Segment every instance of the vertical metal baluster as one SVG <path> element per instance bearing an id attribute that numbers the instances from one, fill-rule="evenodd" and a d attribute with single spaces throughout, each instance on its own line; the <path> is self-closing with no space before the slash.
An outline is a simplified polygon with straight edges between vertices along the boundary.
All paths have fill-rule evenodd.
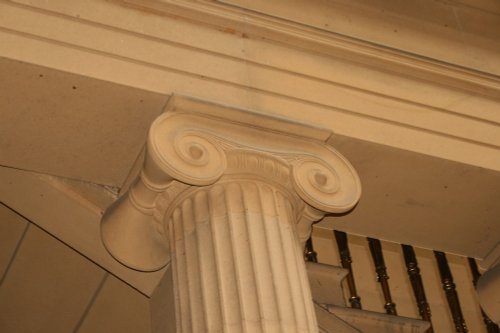
<path id="1" fill-rule="evenodd" d="M 397 315 L 396 306 L 392 299 L 388 282 L 389 277 L 388 277 L 386 268 L 383 256 L 381 244 L 378 239 L 371 238 L 367 238 L 369 245 L 370 251 L 375 265 L 375 269 L 377 274 L 377 280 L 381 285 L 385 301 L 384 307 L 387 314 L 393 315 Z"/>
<path id="2" fill-rule="evenodd" d="M 419 313 L 422 319 L 431 323 L 431 325 L 425 333 L 434 333 L 433 329 L 431 319 L 431 313 L 429 305 L 427 301 L 423 284 L 415 253 L 413 247 L 409 245 L 402 245 L 403 252 L 408 274 L 416 300 Z"/>
<path id="3" fill-rule="evenodd" d="M 483 320 L 486 326 L 487 330 L 488 333 L 500 333 L 500 331 L 499 326 L 492 321 L 481 308 L 482 317 L 483 315 Z M 473 279 L 472 281 L 474 286 L 475 288 L 478 280 L 481 275 L 479 272 L 477 264 L 474 258 L 468 258 L 468 260 Z"/>
<path id="4" fill-rule="evenodd" d="M 362 309 L 360 298 L 357 294 L 353 273 L 352 266 L 352 260 L 351 258 L 347 240 L 347 234 L 343 232 L 339 231 L 334 231 L 336 241 L 340 256 L 342 267 L 348 270 L 348 274 L 346 278 L 350 295 L 349 300 L 352 308 Z"/>
<path id="5" fill-rule="evenodd" d="M 463 315 L 461 309 L 455 283 L 453 282 L 453 278 L 444 252 L 434 251 L 435 256 L 437 261 L 442 283 L 453 319 L 455 327 L 457 333 L 464 333 L 468 332 Z"/>
<path id="6" fill-rule="evenodd" d="M 313 262 L 317 263 L 317 253 L 318 252 L 314 251 L 312 240 L 312 235 L 306 242 L 304 254 L 306 261 Z"/>

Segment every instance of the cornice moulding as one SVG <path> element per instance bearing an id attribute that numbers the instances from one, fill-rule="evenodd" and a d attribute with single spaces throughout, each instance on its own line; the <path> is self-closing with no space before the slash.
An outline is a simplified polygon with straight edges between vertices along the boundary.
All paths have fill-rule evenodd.
<path id="1" fill-rule="evenodd" d="M 405 75 L 409 75 L 422 79 L 498 98 L 500 93 L 500 77 L 487 73 L 414 54 L 331 32 L 308 26 L 229 5 L 206 1 L 165 0 L 116 0 L 130 5 L 140 9 L 168 15 L 178 15 L 202 23 L 207 24 L 247 37 L 251 36 L 280 43 L 299 48 L 341 58 Z"/>

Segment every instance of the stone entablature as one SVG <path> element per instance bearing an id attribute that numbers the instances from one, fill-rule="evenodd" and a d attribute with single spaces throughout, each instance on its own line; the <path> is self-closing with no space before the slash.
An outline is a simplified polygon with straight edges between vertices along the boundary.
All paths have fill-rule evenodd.
<path id="1" fill-rule="evenodd" d="M 493 170 L 500 170 L 498 99 L 500 88 L 497 63 L 498 45 L 495 39 L 484 40 L 485 34 L 493 29 L 484 29 L 472 24 L 465 42 L 462 24 L 453 29 L 440 25 L 422 25 L 426 19 L 435 19 L 434 10 L 408 12 L 407 4 L 391 7 L 391 11 L 404 12 L 411 15 L 383 15 L 383 26 L 370 19 L 372 10 L 383 12 L 383 3 L 367 5 L 371 10 L 350 2 L 348 15 L 336 6 L 320 2 L 298 1 L 292 11 L 323 23 L 323 16 L 313 13 L 326 13 L 330 20 L 341 23 L 343 17 L 355 18 L 341 34 L 325 27 L 311 26 L 293 16 L 280 16 L 290 11 L 284 1 L 262 2 L 271 11 L 247 10 L 227 3 L 243 3 L 236 0 L 227 2 L 175 0 L 155 1 L 135 0 L 86 2 L 84 6 L 72 6 L 63 1 L 36 2 L 24 0 L 1 2 L 1 56 L 142 89 L 167 94 L 178 93 L 282 116 L 328 128 L 340 135 Z M 431 7 L 448 7 L 448 19 L 456 20 L 457 12 L 469 7 L 427 1 Z M 469 20 L 472 14 L 475 22 L 493 22 L 485 12 L 473 10 L 464 16 Z M 352 38 L 360 29 L 368 34 Z M 374 33 L 386 41 L 374 38 Z M 445 18 L 439 14 L 439 22 Z"/>

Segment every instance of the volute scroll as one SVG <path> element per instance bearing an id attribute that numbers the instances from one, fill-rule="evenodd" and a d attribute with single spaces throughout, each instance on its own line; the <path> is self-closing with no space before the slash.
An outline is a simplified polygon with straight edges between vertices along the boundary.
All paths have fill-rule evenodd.
<path id="1" fill-rule="evenodd" d="M 227 166 L 226 157 L 222 148 L 214 142 L 211 141 L 207 135 L 204 135 L 203 131 L 187 129 L 179 130 L 173 130 L 168 124 L 168 118 L 160 116 L 152 125 L 149 133 L 148 150 L 152 158 L 158 166 L 167 174 L 177 180 L 188 184 L 200 186 L 214 183 L 221 177 Z"/>
<path id="2" fill-rule="evenodd" d="M 360 189 L 359 180 L 352 166 L 346 161 L 338 156 L 334 155 L 335 163 L 328 163 L 323 159 L 311 156 L 300 158 L 292 163 L 293 177 L 292 177 L 295 190 L 304 201 L 313 207 L 327 213 L 340 213 L 348 211 L 355 206 L 359 199 L 360 195 Z"/>

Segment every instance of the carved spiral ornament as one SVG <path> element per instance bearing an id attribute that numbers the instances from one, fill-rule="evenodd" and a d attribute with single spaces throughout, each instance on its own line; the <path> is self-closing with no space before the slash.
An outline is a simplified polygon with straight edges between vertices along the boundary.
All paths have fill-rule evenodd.
<path id="1" fill-rule="evenodd" d="M 155 159 L 159 160 L 160 167 L 179 181 L 195 185 L 208 185 L 216 181 L 221 177 L 225 170 L 227 165 L 225 153 L 221 148 L 199 133 L 188 131 L 174 132 L 160 133 L 153 135 L 154 140 L 151 140 L 151 145 L 155 154 Z"/>
<path id="2" fill-rule="evenodd" d="M 186 162 L 193 165 L 202 167 L 207 165 L 210 161 L 210 153 L 208 152 L 206 140 L 194 135 L 185 135 L 176 138 L 174 145 L 175 150 L 179 157 Z"/>
<path id="3" fill-rule="evenodd" d="M 293 182 L 295 189 L 302 199 L 315 208 L 328 212 L 342 212 L 354 205 L 357 200 L 352 200 L 353 196 L 353 190 L 357 190 L 357 187 L 353 187 L 348 184 L 341 184 L 341 178 L 335 170 L 324 161 L 320 159 L 311 157 L 301 159 L 293 164 Z M 343 167 L 348 171 L 347 165 Z"/>

